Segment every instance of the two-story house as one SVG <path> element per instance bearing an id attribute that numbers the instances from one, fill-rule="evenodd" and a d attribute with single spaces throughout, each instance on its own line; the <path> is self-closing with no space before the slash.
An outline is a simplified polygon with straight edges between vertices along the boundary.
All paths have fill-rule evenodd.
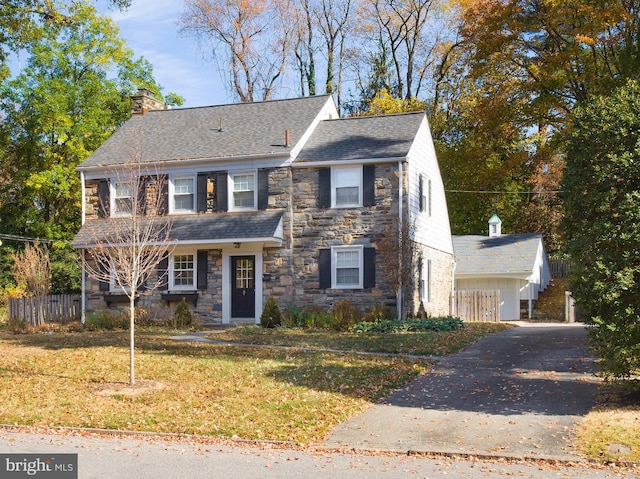
<path id="1" fill-rule="evenodd" d="M 118 172 L 132 162 L 132 144 L 138 145 L 135 161 L 140 165 L 140 174 L 162 176 L 168 185 L 159 192 L 165 199 L 165 213 L 171 220 L 172 253 L 158 264 L 157 275 L 162 279 L 160 288 L 142 292 L 137 302 L 142 306 L 160 302 L 170 304 L 185 297 L 206 321 L 226 323 L 241 319 L 258 322 L 266 299 L 272 295 L 281 307 L 288 305 L 329 307 L 345 297 L 364 312 L 375 305 L 397 308 L 395 287 L 390 285 L 379 244 L 386 233 L 407 220 L 417 252 L 414 274 L 401 305 L 404 314 L 417 312 L 421 302 L 427 315 L 449 314 L 453 277 L 453 250 L 444 192 L 426 114 L 418 113 L 340 119 L 332 97 L 326 96 L 182 109 L 165 109 L 143 89 L 132 100 L 132 117 L 79 167 L 83 190 L 83 225 L 73 244 L 80 250 L 95 246 L 132 192 L 118 186 Z M 86 278 L 82 301 L 87 311 L 113 307 L 120 297 L 115 285 Z"/>

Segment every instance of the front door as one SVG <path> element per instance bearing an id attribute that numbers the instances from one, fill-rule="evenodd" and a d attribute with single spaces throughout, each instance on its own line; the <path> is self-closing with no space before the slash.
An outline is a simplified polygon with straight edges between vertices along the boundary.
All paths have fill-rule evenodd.
<path id="1" fill-rule="evenodd" d="M 231 258 L 231 314 L 233 318 L 255 318 L 255 256 L 235 256 Z"/>

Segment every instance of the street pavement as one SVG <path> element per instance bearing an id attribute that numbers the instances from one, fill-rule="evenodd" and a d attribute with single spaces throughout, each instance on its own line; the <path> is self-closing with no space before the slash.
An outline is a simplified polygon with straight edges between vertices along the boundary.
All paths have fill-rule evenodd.
<path id="1" fill-rule="evenodd" d="M 330 446 L 377 450 L 408 451 L 559 460 L 581 460 L 572 443 L 575 426 L 594 404 L 598 381 L 594 359 L 585 348 L 586 329 L 582 324 L 551 324 L 519 323 L 519 327 L 486 337 L 459 353 L 442 359 L 431 374 L 422 375 L 362 414 L 338 426 L 326 442 Z"/>
<path id="2" fill-rule="evenodd" d="M 112 436 L 101 437 L 79 433 L 75 435 L 28 434 L 0 429 L 0 453 L 78 454 L 78 479 L 209 479 L 225 478 L 232 479 L 283 479 L 320 478 L 343 479 L 361 478 L 374 479 L 501 479 L 506 477 L 528 479 L 561 479 L 584 478 L 605 479 L 618 478 L 629 479 L 638 478 L 637 472 L 627 469 L 589 467 L 583 464 L 557 464 L 496 460 L 484 461 L 443 457 L 437 459 L 414 456 L 369 455 L 309 449 L 302 450 L 278 449 L 265 444 L 261 447 L 248 447 L 242 444 L 232 445 L 200 444 L 188 441 L 162 440 Z"/>

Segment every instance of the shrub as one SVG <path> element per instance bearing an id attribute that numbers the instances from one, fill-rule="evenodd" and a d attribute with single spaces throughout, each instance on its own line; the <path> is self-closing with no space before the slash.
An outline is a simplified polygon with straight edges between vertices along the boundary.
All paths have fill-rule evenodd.
<path id="1" fill-rule="evenodd" d="M 463 328 L 463 323 L 461 319 L 456 317 L 448 316 L 446 317 L 415 319 L 407 319 L 402 321 L 386 320 L 380 320 L 373 322 L 362 322 L 355 325 L 350 331 L 358 333 L 386 333 L 409 332 L 442 331 L 455 331 Z"/>
<path id="2" fill-rule="evenodd" d="M 129 316 L 128 311 L 114 311 L 102 310 L 100 311 L 92 312 L 86 316 L 85 327 L 88 331 L 107 330 L 114 330 L 118 329 L 127 330 L 129 329 Z"/>
<path id="3" fill-rule="evenodd" d="M 182 329 L 190 327 L 192 325 L 193 317 L 185 298 L 183 298 L 176 307 L 174 314 L 173 323 L 173 327 L 176 329 Z"/>
<path id="4" fill-rule="evenodd" d="M 332 329 L 340 331 L 345 331 L 353 327 L 360 319 L 360 311 L 353 305 L 349 299 L 344 299 L 336 303 L 331 313 L 332 324 L 331 325 Z"/>
<path id="5" fill-rule="evenodd" d="M 269 297 L 264 307 L 262 314 L 260 318 L 260 323 L 263 328 L 273 328 L 281 325 L 282 321 L 281 313 L 274 298 L 273 297 Z"/>
<path id="6" fill-rule="evenodd" d="M 373 306 L 364 318 L 364 321 L 369 322 L 373 322 L 381 320 L 391 320 L 395 319 L 395 313 L 390 312 L 384 304 L 380 304 Z"/>

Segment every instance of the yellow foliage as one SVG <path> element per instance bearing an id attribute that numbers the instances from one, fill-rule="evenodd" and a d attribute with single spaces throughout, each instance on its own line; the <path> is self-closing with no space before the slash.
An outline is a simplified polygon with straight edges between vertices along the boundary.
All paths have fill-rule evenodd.
<path id="1" fill-rule="evenodd" d="M 368 102 L 368 108 L 365 115 L 369 116 L 378 115 L 399 113 L 421 111 L 425 109 L 425 103 L 415 98 L 405 99 L 394 97 L 385 89 L 378 93 L 375 97 Z"/>

